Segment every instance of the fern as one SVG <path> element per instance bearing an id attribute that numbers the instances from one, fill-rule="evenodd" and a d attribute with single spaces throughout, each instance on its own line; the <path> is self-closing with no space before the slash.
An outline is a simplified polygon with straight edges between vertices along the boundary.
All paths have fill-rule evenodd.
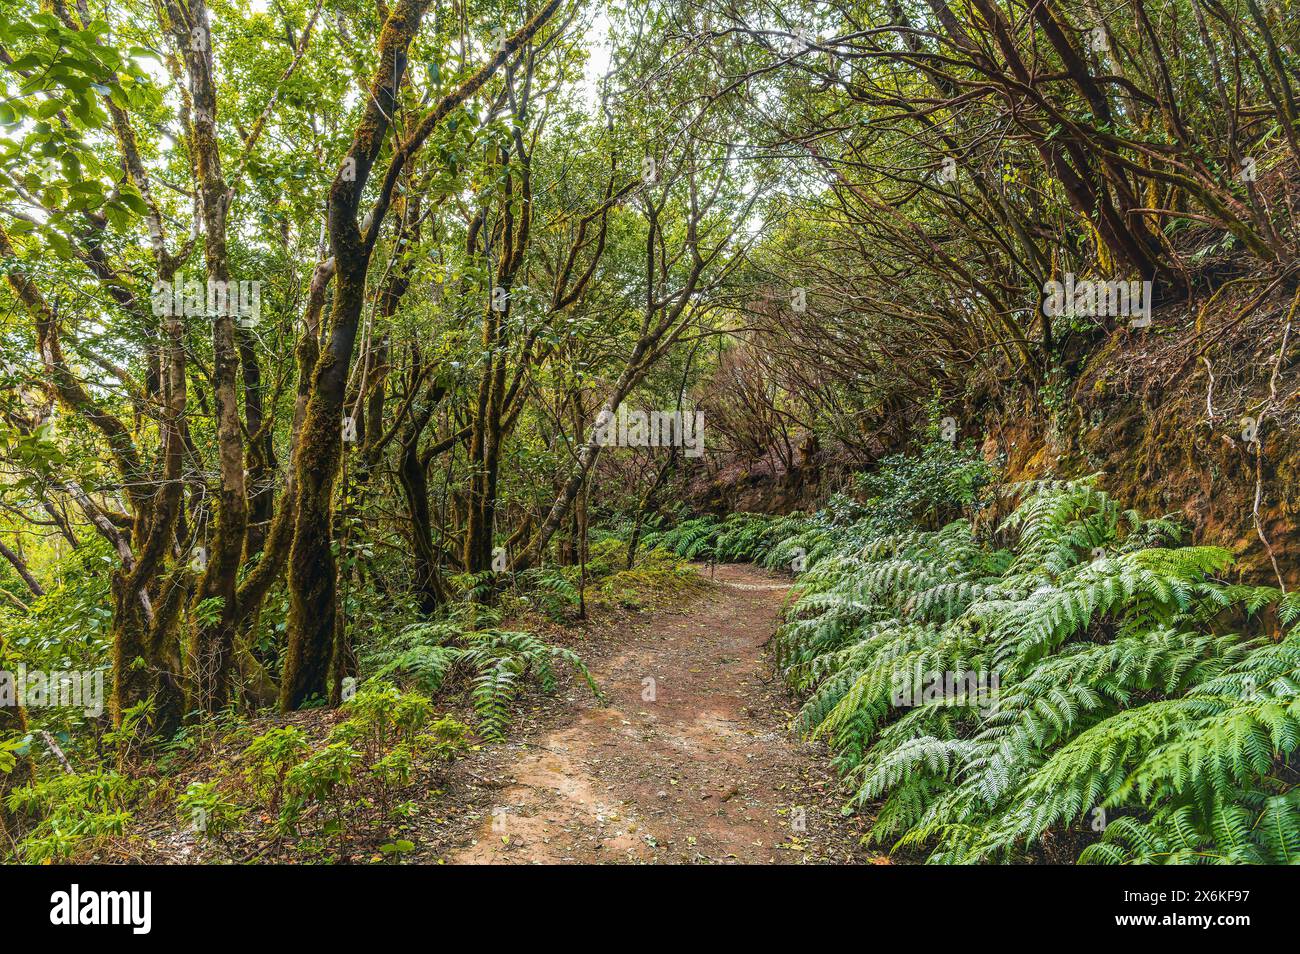
<path id="1" fill-rule="evenodd" d="M 555 662 L 566 664 L 583 679 L 598 699 L 602 694 L 585 664 L 572 650 L 547 643 L 529 633 L 493 629 L 467 630 L 451 621 L 415 624 L 402 631 L 393 648 L 374 673 L 377 680 L 406 675 L 431 695 L 445 689 L 451 681 L 461 677 L 469 683 L 471 701 L 479 720 L 480 734 L 489 741 L 501 741 L 512 714 L 512 703 L 531 677 L 545 693 L 556 689 Z"/>
<path id="2" fill-rule="evenodd" d="M 966 520 L 935 530 L 870 535 L 861 521 L 846 526 L 821 513 L 790 523 L 780 541 L 740 523 L 727 541 L 763 539 L 771 563 L 816 549 L 773 647 L 786 682 L 805 699 L 794 724 L 802 733 L 828 738 L 851 787 L 853 804 L 874 806 L 873 840 L 926 850 L 932 863 L 1010 859 L 1037 847 L 1051 830 L 1077 843 L 1081 861 L 1098 863 L 1290 860 L 1300 842 L 1293 760 L 1300 739 L 1300 636 L 1271 645 L 1257 636 L 1260 612 L 1275 602 L 1285 626 L 1300 618 L 1300 604 L 1275 589 L 1224 583 L 1233 556 L 1221 548 L 1178 545 L 1180 529 L 1166 518 L 1148 519 L 1121 507 L 1091 481 L 1022 483 L 1006 490 L 1019 504 L 992 534 L 980 538 Z M 934 674 L 982 674 L 992 687 L 991 705 L 963 690 L 915 703 L 896 691 Z M 1107 815 L 1114 818 L 1099 841 L 1093 831 Z M 1224 620 L 1235 620 L 1246 632 L 1224 631 Z"/>

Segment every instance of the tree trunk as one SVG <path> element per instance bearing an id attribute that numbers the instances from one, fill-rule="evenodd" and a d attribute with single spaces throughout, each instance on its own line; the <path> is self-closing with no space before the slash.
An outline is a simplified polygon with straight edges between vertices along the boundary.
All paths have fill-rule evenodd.
<path id="1" fill-rule="evenodd" d="M 311 374 L 312 380 L 300 442 L 292 459 L 296 517 L 289 562 L 290 603 L 287 644 L 280 687 L 280 707 L 294 710 L 313 697 L 325 699 L 338 695 L 330 677 L 341 669 L 332 660 L 337 639 L 336 563 L 332 548 L 333 491 L 341 457 L 343 408 L 349 368 L 364 302 L 369 261 L 382 216 L 377 216 L 364 236 L 358 222 L 358 208 L 370 172 L 384 142 L 407 59 L 406 51 L 430 0 L 402 0 L 392 9 L 381 35 L 378 64 L 365 111 L 345 160 L 331 186 L 328 225 L 336 276 L 328 342 Z"/>
<path id="2" fill-rule="evenodd" d="M 314 369 L 301 440 L 293 459 L 297 515 L 289 566 L 290 612 L 280 695 L 281 709 L 295 709 L 312 697 L 336 698 L 338 686 L 329 684 L 342 668 L 333 663 L 337 620 L 336 563 L 331 549 L 333 492 L 341 455 L 341 421 L 347 378 L 366 292 L 366 279 L 373 248 L 405 165 L 441 121 L 485 84 L 501 65 L 533 37 L 558 9 L 561 0 L 550 0 L 542 10 L 498 48 L 491 59 L 453 92 L 442 98 L 394 148 L 364 233 L 358 222 L 359 207 L 371 170 L 383 147 L 407 60 L 407 49 L 431 0 L 399 0 L 389 15 L 380 36 L 378 62 L 362 118 L 329 193 L 328 230 L 336 271 L 336 291 L 331 313 L 329 341 Z"/>

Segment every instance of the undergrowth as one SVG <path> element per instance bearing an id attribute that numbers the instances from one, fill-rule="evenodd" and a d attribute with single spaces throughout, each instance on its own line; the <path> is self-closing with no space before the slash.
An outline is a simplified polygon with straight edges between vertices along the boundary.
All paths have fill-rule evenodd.
<path id="1" fill-rule="evenodd" d="M 234 727 L 225 739 L 236 753 L 207 767 L 206 777 L 192 781 L 177 794 L 165 777 L 105 771 L 56 775 L 7 792 L 5 808 L 32 821 L 12 850 L 17 859 L 38 864 L 88 857 L 111 840 L 124 834 L 139 812 L 172 798 L 176 829 L 219 850 L 228 846 L 236 831 L 251 839 L 257 853 L 288 846 L 303 854 L 305 860 L 334 860 L 352 852 L 352 839 L 378 841 L 381 858 L 396 850 L 401 838 L 385 839 L 402 831 L 417 802 L 406 797 L 419 769 L 450 761 L 469 746 L 470 727 L 448 716 L 437 716 L 429 696 L 400 689 L 382 680 L 371 680 L 341 707 L 343 717 L 322 740 L 314 740 L 297 725 L 276 726 L 254 736 L 248 723 Z"/>
<path id="2" fill-rule="evenodd" d="M 797 597 L 774 644 L 787 684 L 805 700 L 795 723 L 803 733 L 828 740 L 850 788 L 852 806 L 874 810 L 870 839 L 886 846 L 922 850 L 931 862 L 966 863 L 1034 857 L 1095 863 L 1285 863 L 1300 860 L 1300 807 L 1295 758 L 1300 736 L 1300 635 L 1293 629 L 1270 638 L 1265 621 L 1274 610 L 1284 630 L 1300 616 L 1300 602 L 1273 588 L 1229 583 L 1233 554 L 1220 548 L 1180 545 L 1176 525 L 1127 510 L 1088 481 L 1028 483 L 1005 488 L 1016 508 L 993 532 L 979 536 L 965 518 L 934 530 L 879 533 L 867 517 L 839 525 L 826 515 L 772 522 L 795 531 L 755 556 L 770 566 L 804 555 Z"/>
<path id="3" fill-rule="evenodd" d="M 67 754 L 78 767 L 107 754 L 109 766 L 85 771 L 38 772 L 34 778 L 0 791 L 0 822 L 7 816 L 11 831 L 0 824 L 0 857 L 39 863 L 88 857 L 108 842 L 129 837 L 133 823 L 170 798 L 179 829 L 218 846 L 256 829 L 253 819 L 271 817 L 276 838 L 293 840 L 304 850 L 330 858 L 346 850 L 346 829 L 361 824 L 368 832 L 399 824 L 401 811 L 411 808 L 397 797 L 420 765 L 450 757 L 468 745 L 471 732 L 486 743 L 504 740 L 521 694 L 530 684 L 546 694 L 556 690 L 561 670 L 572 670 L 599 700 L 601 692 L 577 652 L 528 631 L 539 615 L 555 621 L 571 620 L 579 603 L 580 567 L 549 565 L 492 585 L 493 603 L 472 599 L 483 581 L 458 579 L 460 596 L 432 619 L 374 628 L 356 647 L 362 682 L 345 685 L 345 719 L 323 739 L 311 739 L 302 728 L 282 725 L 250 740 L 248 714 L 233 707 L 214 716 L 189 720 L 172 739 L 155 738 L 147 702 L 124 712 L 121 727 L 96 732 L 98 753 L 70 746 Z M 642 552 L 632 568 L 626 568 L 627 546 L 615 537 L 592 542 L 586 565 L 587 598 L 632 606 L 706 585 L 687 562 L 662 550 Z M 20 738 L 0 740 L 0 780 L 6 780 L 20 756 L 39 755 L 44 766 L 52 764 L 35 730 Z M 11 646 L 27 659 L 55 665 L 41 656 L 44 634 L 16 633 Z M 69 745 L 64 709 L 38 715 L 58 744 Z M 463 699 L 474 725 L 432 715 L 435 702 L 457 707 Z M 169 777 L 198 770 L 200 776 L 182 792 L 171 793 Z M 218 770 L 232 744 L 244 745 L 234 774 Z M 395 860 L 414 848 L 399 837 L 380 848 Z M 50 598 L 69 600 L 78 594 L 60 591 Z"/>

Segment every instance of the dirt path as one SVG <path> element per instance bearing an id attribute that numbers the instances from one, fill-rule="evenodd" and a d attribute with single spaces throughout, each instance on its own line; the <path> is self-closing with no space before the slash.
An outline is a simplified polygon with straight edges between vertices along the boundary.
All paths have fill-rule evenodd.
<path id="1" fill-rule="evenodd" d="M 590 863 L 701 862 L 760 863 L 839 862 L 872 860 L 857 844 L 859 820 L 840 815 L 841 796 L 821 748 L 796 740 L 787 729 L 789 700 L 771 674 L 763 647 L 774 631 L 788 584 L 775 575 L 747 565 L 718 566 L 715 586 L 676 609 L 658 610 L 616 636 L 616 650 L 593 662 L 592 671 L 607 695 L 606 706 L 577 701 L 503 765 L 491 812 L 485 812 L 470 841 L 444 856 L 451 863 Z"/>

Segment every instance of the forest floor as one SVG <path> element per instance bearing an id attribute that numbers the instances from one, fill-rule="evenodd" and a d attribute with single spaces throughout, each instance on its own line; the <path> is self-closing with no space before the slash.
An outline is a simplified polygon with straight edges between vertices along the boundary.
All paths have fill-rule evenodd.
<path id="1" fill-rule="evenodd" d="M 579 649 L 606 697 L 603 705 L 575 685 L 537 710 L 537 719 L 509 744 L 482 749 L 485 765 L 471 759 L 452 767 L 445 794 L 462 808 L 454 821 L 441 818 L 439 834 L 415 860 L 451 863 L 853 863 L 885 860 L 858 845 L 865 819 L 842 815 L 843 795 L 822 746 L 799 741 L 789 729 L 791 700 L 772 671 L 765 646 L 776 628 L 789 580 L 748 565 L 718 565 L 711 585 L 664 606 L 617 620 L 594 618 Z"/>
<path id="2" fill-rule="evenodd" d="M 400 859 L 407 864 L 637 863 L 889 863 L 882 853 L 860 847 L 867 817 L 842 813 L 845 796 L 824 744 L 802 741 L 790 728 L 794 702 L 774 672 L 768 647 L 790 586 L 788 578 L 749 565 L 695 567 L 702 581 L 666 593 L 616 596 L 595 593 L 587 620 L 551 623 L 530 618 L 525 625 L 544 639 L 568 646 L 584 659 L 605 697 L 598 701 L 581 679 L 565 672 L 551 695 L 532 687 L 522 694 L 505 743 L 473 745 L 452 762 L 421 765 L 399 797 L 409 809 L 401 822 L 376 822 L 373 807 L 350 810 L 342 838 L 278 838 L 272 812 L 252 811 L 243 826 L 216 840 L 200 839 L 176 813 L 175 798 L 190 783 L 224 775 L 250 736 L 287 721 L 322 741 L 342 717 L 339 711 L 319 709 L 260 719 L 243 727 L 240 744 L 229 740 L 164 773 L 153 808 L 139 813 L 123 837 L 98 845 L 84 861 L 174 863 L 381 863 L 385 843 L 400 839 L 413 846 Z M 451 713 L 470 718 L 463 700 Z"/>

